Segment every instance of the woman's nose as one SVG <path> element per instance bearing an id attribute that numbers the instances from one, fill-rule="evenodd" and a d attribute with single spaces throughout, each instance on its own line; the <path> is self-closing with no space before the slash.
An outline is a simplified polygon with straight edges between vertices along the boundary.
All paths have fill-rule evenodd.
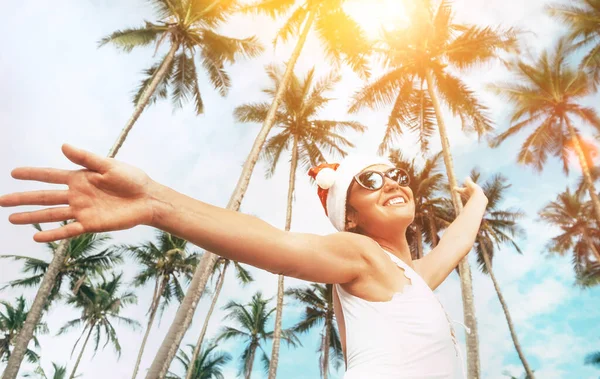
<path id="1" fill-rule="evenodd" d="M 386 192 L 398 189 L 400 186 L 398 182 L 387 177 L 385 177 L 384 185 L 383 188 Z"/>

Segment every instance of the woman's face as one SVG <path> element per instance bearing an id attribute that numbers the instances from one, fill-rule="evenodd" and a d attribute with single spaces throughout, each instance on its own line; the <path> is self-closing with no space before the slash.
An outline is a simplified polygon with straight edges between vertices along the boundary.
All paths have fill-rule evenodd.
<path id="1" fill-rule="evenodd" d="M 401 187 L 397 182 L 385 177 L 384 186 L 380 189 L 375 191 L 366 189 L 361 186 L 354 180 L 351 185 L 347 202 L 349 206 L 347 210 L 347 228 L 350 229 L 357 227 L 366 234 L 372 236 L 380 235 L 382 230 L 392 227 L 396 230 L 401 227 L 404 231 L 413 222 L 415 209 L 413 194 L 409 187 Z M 375 165 L 365 168 L 362 172 L 370 170 L 382 172 L 383 173 L 391 168 L 389 165 Z M 398 197 L 403 197 L 405 201 L 404 203 L 395 202 L 391 205 L 388 201 Z"/>

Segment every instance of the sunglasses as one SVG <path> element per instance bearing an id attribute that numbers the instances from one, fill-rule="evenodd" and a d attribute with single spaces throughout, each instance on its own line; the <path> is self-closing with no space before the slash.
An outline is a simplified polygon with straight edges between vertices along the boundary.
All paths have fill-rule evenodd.
<path id="1" fill-rule="evenodd" d="M 386 177 L 396 182 L 401 186 L 407 187 L 410 182 L 409 174 L 404 170 L 397 168 L 392 168 L 382 173 L 378 171 L 364 171 L 353 177 L 359 185 L 368 190 L 375 191 L 381 189 L 385 182 L 385 177 Z"/>

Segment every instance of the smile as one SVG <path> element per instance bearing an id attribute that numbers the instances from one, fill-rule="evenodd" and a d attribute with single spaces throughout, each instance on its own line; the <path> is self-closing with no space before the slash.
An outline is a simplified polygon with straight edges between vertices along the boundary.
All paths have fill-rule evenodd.
<path id="1" fill-rule="evenodd" d="M 400 204 L 404 204 L 408 202 L 407 201 L 403 196 L 396 196 L 398 197 L 394 197 L 388 200 L 384 203 L 384 206 L 392 206 Z"/>

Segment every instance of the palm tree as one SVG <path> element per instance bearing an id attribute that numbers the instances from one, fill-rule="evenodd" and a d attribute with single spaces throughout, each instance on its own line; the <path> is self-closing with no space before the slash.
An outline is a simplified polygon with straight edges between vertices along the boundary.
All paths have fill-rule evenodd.
<path id="1" fill-rule="evenodd" d="M 216 30 L 237 7 L 237 0 L 151 0 L 155 7 L 160 20 L 154 23 L 146 22 L 144 26 L 117 31 L 99 41 L 101 46 L 110 43 L 127 52 L 138 46 L 146 46 L 156 41 L 156 51 L 164 40 L 168 40 L 170 44 L 169 51 L 160 61 L 145 71 L 146 77 L 142 82 L 134 99 L 135 107 L 134 112 L 108 153 L 109 158 L 115 157 L 137 119 L 147 105 L 160 97 L 165 98 L 171 88 L 173 103 L 179 107 L 188 98 L 193 98 L 197 114 L 204 110 L 197 82 L 197 71 L 193 55 L 198 48 L 202 65 L 206 70 L 213 85 L 222 95 L 226 94 L 230 84 L 230 80 L 225 70 L 225 63 L 232 63 L 240 55 L 250 57 L 256 56 L 263 50 L 254 37 L 243 39 L 235 39 L 218 34 Z M 62 241 L 57 247 L 55 255 L 41 284 L 11 358 L 4 373 L 3 379 L 15 379 L 35 327 L 41 318 L 45 303 L 51 291 L 66 254 L 68 241 Z M 170 353 L 172 343 L 168 343 L 167 350 L 157 356 L 161 365 L 161 375 L 164 376 L 179 344 L 183 335 L 180 328 L 188 329 L 189 321 L 177 327 L 177 344 Z M 198 300 L 207 280 L 197 288 L 202 288 L 192 292 L 188 304 Z M 187 316 L 191 319 L 188 306 L 182 310 L 181 318 Z M 169 359 L 161 359 L 165 354 L 169 355 Z M 248 179 L 252 169 L 246 171 Z M 173 338 L 171 332 L 167 341 Z"/>
<path id="2" fill-rule="evenodd" d="M 269 359 L 260 342 L 273 338 L 273 332 L 267 332 L 265 328 L 271 315 L 276 310 L 273 308 L 269 309 L 269 300 L 263 299 L 261 292 L 256 292 L 248 304 L 242 304 L 231 300 L 223 309 L 230 311 L 224 319 L 232 319 L 238 324 L 240 328 L 223 326 L 216 339 L 216 343 L 222 340 L 235 339 L 243 339 L 246 345 L 241 357 L 242 363 L 238 375 L 244 375 L 245 379 L 250 379 L 257 350 L 258 348 L 263 352 L 261 357 L 265 371 L 269 369 Z M 300 342 L 292 330 L 282 330 L 281 338 L 285 340 L 289 345 L 296 347 Z"/>
<path id="3" fill-rule="evenodd" d="M 262 156 L 267 162 L 267 177 L 271 177 L 274 173 L 284 150 L 291 149 L 291 153 L 285 230 L 290 231 L 292 219 L 292 206 L 296 182 L 296 171 L 300 162 L 306 169 L 326 160 L 323 151 L 346 156 L 345 148 L 355 146 L 340 134 L 349 129 L 355 131 L 362 132 L 366 129 L 362 124 L 352 121 L 320 120 L 317 114 L 331 100 L 324 95 L 340 80 L 340 76 L 333 72 L 316 82 L 314 66 L 302 79 L 293 74 L 286 89 L 279 109 L 277 113 L 274 126 L 280 130 L 266 142 Z M 278 275 L 278 288 L 275 324 L 269 379 L 275 379 L 278 366 L 284 291 L 284 275 Z M 265 122 L 269 107 L 268 101 L 241 105 L 235 109 L 234 114 L 238 122 Z M 273 99 L 277 89 L 282 80 L 282 72 L 272 65 L 266 69 L 273 86 L 262 90 Z"/>
<path id="4" fill-rule="evenodd" d="M 485 274 L 489 275 L 492 281 L 502 308 L 505 315 L 513 343 L 529 379 L 534 379 L 534 375 L 519 343 L 509 310 L 497 280 L 494 274 L 492 262 L 495 252 L 495 248 L 499 248 L 503 244 L 509 244 L 520 254 L 523 253 L 515 241 L 516 237 L 524 236 L 524 230 L 518 225 L 518 221 L 524 217 L 524 213 L 519 210 L 502 208 L 501 204 L 506 192 L 510 187 L 507 178 L 500 174 L 497 174 L 481 185 L 488 200 L 488 204 L 476 240 L 475 249 L 480 270 Z M 470 176 L 477 182 L 480 176 L 479 170 L 473 170 Z"/>
<path id="5" fill-rule="evenodd" d="M 599 252 L 600 242 L 600 230 L 594 227 L 591 219 L 587 216 L 590 212 L 591 205 L 587 202 L 583 202 L 581 196 L 571 192 L 568 187 L 564 192 L 558 194 L 556 200 L 548 203 L 539 213 L 540 219 L 545 222 L 560 229 L 560 234 L 552 238 L 547 247 L 550 252 L 557 253 L 563 255 L 573 253 L 572 261 L 575 273 L 581 275 L 592 262 L 591 257 L 594 257 L 596 263 L 600 262 L 600 256 Z"/>
<path id="6" fill-rule="evenodd" d="M 94 332 L 94 338 L 95 342 L 94 351 L 97 352 L 103 333 L 106 339 L 106 344 L 111 343 L 120 357 L 121 348 L 112 322 L 117 321 L 124 323 L 128 326 L 135 328 L 139 327 L 139 323 L 134 320 L 120 316 L 120 312 L 128 305 L 137 303 L 137 296 L 132 292 L 119 293 L 122 275 L 113 275 L 110 280 L 103 278 L 101 283 L 97 284 L 84 283 L 78 292 L 68 298 L 67 303 L 80 308 L 82 312 L 80 317 L 69 321 L 59 330 L 58 335 L 64 334 L 74 328 L 84 326 L 82 331 L 73 348 L 71 355 L 85 333 L 86 335 L 79 354 L 70 376 L 70 379 L 74 378 L 78 367 L 92 332 Z"/>
<path id="7" fill-rule="evenodd" d="M 0 361 L 7 361 L 11 355 L 11 349 L 24 323 L 27 316 L 25 297 L 21 296 L 16 299 L 16 306 L 4 301 L 0 301 L 0 305 L 4 305 L 4 312 L 0 311 Z M 39 361 L 39 355 L 32 350 L 26 349 L 26 356 L 29 362 L 34 363 Z M 45 323 L 39 323 L 35 331 L 36 334 L 48 333 L 48 329 Z M 33 340 L 35 347 L 39 348 L 39 342 L 34 334 Z"/>
<path id="8" fill-rule="evenodd" d="M 545 6 L 548 13 L 570 29 L 566 39 L 572 45 L 570 49 L 577 50 L 583 48 L 588 48 L 589 50 L 580 63 L 580 69 L 585 71 L 597 82 L 600 78 L 600 2 L 597 0 L 579 0 L 575 1 L 570 1 L 568 4 L 558 3 Z"/>
<path id="9" fill-rule="evenodd" d="M 140 85 L 134 98 L 135 109 L 111 151 L 117 152 L 129 132 L 147 105 L 155 102 L 159 98 L 166 98 L 170 91 L 174 107 L 181 107 L 185 101 L 192 98 L 197 114 L 203 114 L 204 107 L 199 88 L 196 61 L 194 57 L 198 50 L 199 62 L 207 73 L 213 86 L 222 96 L 226 96 L 232 82 L 225 69 L 225 63 L 234 63 L 238 56 L 255 57 L 264 50 L 254 37 L 239 39 L 231 38 L 217 33 L 218 29 L 238 7 L 238 0 L 150 0 L 155 7 L 158 20 L 154 23 L 146 21 L 143 26 L 118 30 L 102 39 L 98 45 L 112 44 L 126 53 L 136 48 L 155 44 L 155 52 L 165 40 L 169 45 L 168 53 L 143 73 L 147 75 Z"/>
<path id="10" fill-rule="evenodd" d="M 229 210 L 238 211 L 248 186 L 254 168 L 259 158 L 266 140 L 274 123 L 280 102 L 294 70 L 295 65 L 311 28 L 315 25 L 327 52 L 336 60 L 343 59 L 358 71 L 365 73 L 366 53 L 368 45 L 364 37 L 364 33 L 358 26 L 343 10 L 341 0 L 308 1 L 295 3 L 289 0 L 261 0 L 243 10 L 266 13 L 274 17 L 284 13 L 297 4 L 296 8 L 277 35 L 281 38 L 290 36 L 303 25 L 296 45 L 286 65 L 286 69 L 263 124 L 256 138 L 242 169 L 239 179 L 226 207 Z M 203 256 L 185 297 L 164 340 L 147 374 L 147 378 L 156 379 L 164 377 L 173 358 L 193 317 L 199 299 L 204 290 L 217 258 L 214 254 L 208 253 Z"/>
<path id="11" fill-rule="evenodd" d="M 383 75 L 365 86 L 356 94 L 349 110 L 354 113 L 364 107 L 379 108 L 392 105 L 385 136 L 380 146 L 381 154 L 393 144 L 395 138 L 403 133 L 402 125 L 407 125 L 409 129 L 418 133 L 422 149 L 427 149 L 427 141 L 434 133 L 435 124 L 438 128 L 450 189 L 458 186 L 454 170 L 447 131 L 442 112 L 440 97 L 453 115 L 461 119 L 463 131 L 476 131 L 480 137 L 493 128 L 486 114 L 487 108 L 481 104 L 473 92 L 451 69 L 466 70 L 495 58 L 499 51 L 513 47 L 516 41 L 515 33 L 489 27 L 456 24 L 449 1 L 442 0 L 437 7 L 429 0 L 420 0 L 411 3 L 406 13 L 410 22 L 407 26 L 394 31 L 384 32 L 382 38 L 374 47 L 375 54 L 380 57 L 387 70 Z M 478 336 L 475 315 L 470 267 L 466 258 L 459 263 L 465 322 L 471 332 L 466 335 L 468 370 L 470 377 L 481 377 L 478 350 Z M 457 215 L 462 211 L 462 205 L 458 192 L 452 190 L 452 200 Z"/>
<path id="12" fill-rule="evenodd" d="M 32 374 L 24 374 L 23 376 L 28 378 L 33 377 L 44 379 L 66 379 L 67 371 L 67 366 L 60 366 L 54 362 L 52 363 L 54 371 L 52 375 L 50 376 L 47 375 L 41 366 L 37 367 Z"/>
<path id="13" fill-rule="evenodd" d="M 139 350 L 132 377 L 136 377 L 147 340 L 159 307 L 162 301 L 161 312 L 175 299 L 180 302 L 185 295 L 179 279 L 184 278 L 190 281 L 200 256 L 196 253 L 190 254 L 187 250 L 187 241 L 168 233 L 161 231 L 156 232 L 156 243 L 149 241 L 139 246 L 135 245 L 123 246 L 124 250 L 129 252 L 141 267 L 140 271 L 136 275 L 133 281 L 134 286 L 143 287 L 150 281 L 154 281 L 154 287 L 152 299 L 148 313 L 148 321 L 145 333 Z"/>
<path id="14" fill-rule="evenodd" d="M 321 340 L 318 350 L 321 353 L 319 366 L 322 379 L 327 379 L 329 370 L 329 364 L 332 363 L 335 369 L 339 369 L 344 360 L 341 342 L 339 334 L 335 325 L 335 319 L 332 290 L 332 284 L 325 284 L 311 283 L 309 287 L 288 289 L 286 294 L 299 302 L 301 306 L 305 306 L 305 312 L 301 319 L 291 330 L 298 333 L 305 333 L 310 331 L 316 327 L 322 325 Z"/>
<path id="15" fill-rule="evenodd" d="M 577 284 L 584 288 L 589 288 L 600 284 L 600 262 L 593 262 L 587 265 L 581 272 L 577 274 Z M 597 246 L 597 249 L 600 248 L 600 246 Z"/>
<path id="16" fill-rule="evenodd" d="M 215 351 L 217 345 L 213 344 L 204 349 L 200 349 L 201 352 L 195 360 L 190 358 L 181 348 L 176 358 L 176 359 L 183 367 L 184 372 L 188 373 L 192 372 L 191 379 L 226 379 L 222 371 L 224 366 L 228 364 L 232 359 L 231 355 L 225 352 Z M 182 377 L 170 372 L 166 379 L 182 379 Z M 196 349 L 194 345 L 189 344 L 188 346 L 191 352 L 195 351 Z"/>
<path id="17" fill-rule="evenodd" d="M 540 172 L 543 168 L 549 154 L 562 160 L 564 173 L 569 173 L 569 153 L 574 152 L 578 158 L 592 203 L 596 221 L 600 227 L 600 201 L 591 176 L 589 155 L 582 146 L 583 142 L 579 128 L 573 125 L 573 116 L 600 131 L 600 119 L 593 108 L 582 106 L 578 101 L 594 92 L 595 86 L 591 78 L 584 73 L 569 66 L 566 54 L 567 46 L 565 40 L 560 40 L 552 52 L 543 52 L 537 61 L 530 64 L 520 59 L 508 64 L 515 76 L 515 81 L 496 85 L 492 88 L 516 106 L 512 115 L 510 128 L 493 139 L 492 145 L 497 146 L 510 137 L 528 127 L 535 127 L 522 146 L 518 156 L 518 163 L 530 165 Z"/>
<path id="18" fill-rule="evenodd" d="M 197 343 L 194 347 L 190 361 L 194 362 L 198 360 L 200 355 L 200 349 L 204 341 L 208 326 L 211 317 L 223 286 L 226 272 L 230 264 L 233 263 L 238 280 L 242 285 L 246 285 L 254 280 L 251 275 L 250 272 L 237 262 L 220 257 L 219 257 L 213 269 L 213 275 L 218 272 L 218 277 L 212 301 L 204 321 Z M 186 379 L 194 379 L 195 366 L 188 366 L 186 375 Z"/>
<path id="19" fill-rule="evenodd" d="M 420 259 L 424 256 L 423 241 L 429 243 L 432 247 L 436 246 L 439 239 L 438 234 L 441 224 L 439 215 L 442 199 L 437 196 L 440 191 L 446 187 L 443 174 L 439 173 L 439 166 L 442 153 L 440 152 L 427 159 L 420 170 L 416 166 L 415 159 L 409 160 L 404 156 L 400 150 L 392 150 L 389 155 L 390 161 L 398 167 L 407 171 L 410 178 L 410 187 L 413 192 L 415 201 L 415 217 L 412 226 L 407 231 L 407 237 L 413 254 L 413 259 Z"/>
<path id="20" fill-rule="evenodd" d="M 107 247 L 103 246 L 112 238 L 107 234 L 88 233 L 71 239 L 68 244 L 65 260 L 57 275 L 53 286 L 46 303 L 47 308 L 55 300 L 61 296 L 61 291 L 64 282 L 69 281 L 69 290 L 76 293 L 85 280 L 95 277 L 123 262 L 121 255 L 114 246 Z M 8 258 L 24 262 L 22 273 L 27 273 L 27 277 L 9 282 L 6 287 L 33 287 L 39 285 L 51 264 L 43 260 L 27 256 L 11 255 L 1 255 L 0 258 Z M 50 252 L 55 256 L 58 246 L 56 242 L 45 243 Z M 40 224 L 34 224 L 36 230 L 41 231 Z"/>

